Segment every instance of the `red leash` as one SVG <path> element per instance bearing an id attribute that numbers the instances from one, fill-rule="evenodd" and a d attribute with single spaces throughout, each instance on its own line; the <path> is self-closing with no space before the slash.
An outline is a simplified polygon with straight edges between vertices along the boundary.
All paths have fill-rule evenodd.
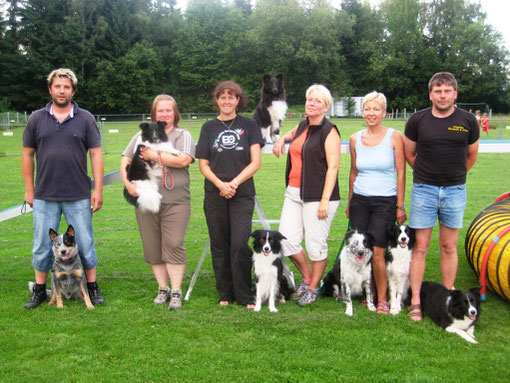
<path id="1" fill-rule="evenodd" d="M 169 168 L 164 166 L 162 163 L 161 153 L 160 151 L 156 152 L 158 153 L 159 164 L 161 168 L 162 172 L 162 184 L 167 190 L 171 190 L 173 189 L 175 185 L 174 183 L 174 179 L 171 172 Z M 170 188 L 167 184 L 166 180 L 167 172 L 170 177 L 171 181 L 171 185 Z"/>

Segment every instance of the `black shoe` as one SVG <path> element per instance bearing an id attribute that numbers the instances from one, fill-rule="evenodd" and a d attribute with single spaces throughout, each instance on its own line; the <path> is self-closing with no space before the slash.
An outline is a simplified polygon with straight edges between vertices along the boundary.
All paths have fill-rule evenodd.
<path id="1" fill-rule="evenodd" d="M 31 297 L 24 307 L 27 309 L 32 309 L 36 308 L 40 305 L 45 301 L 47 300 L 47 295 L 45 285 L 43 289 L 38 289 L 37 286 L 34 286 L 32 291 L 32 295 Z"/>
<path id="2" fill-rule="evenodd" d="M 97 282 L 93 282 L 91 283 L 87 283 L 87 287 L 90 298 L 93 305 L 103 304 L 104 302 L 104 297 L 103 297 L 97 284 Z"/>

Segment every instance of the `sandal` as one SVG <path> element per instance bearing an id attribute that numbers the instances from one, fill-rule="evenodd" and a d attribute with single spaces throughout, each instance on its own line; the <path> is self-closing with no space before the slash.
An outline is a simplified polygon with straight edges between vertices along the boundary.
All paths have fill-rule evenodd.
<path id="1" fill-rule="evenodd" d="M 411 304 L 408 308 L 408 312 L 407 316 L 411 318 L 414 322 L 418 322 L 422 321 L 423 317 L 423 315 L 421 309 L 421 305 L 419 304 Z"/>
<path id="2" fill-rule="evenodd" d="M 378 303 L 376 311 L 376 313 L 381 314 L 389 314 L 390 310 L 390 307 L 387 301 L 385 300 L 379 300 Z"/>

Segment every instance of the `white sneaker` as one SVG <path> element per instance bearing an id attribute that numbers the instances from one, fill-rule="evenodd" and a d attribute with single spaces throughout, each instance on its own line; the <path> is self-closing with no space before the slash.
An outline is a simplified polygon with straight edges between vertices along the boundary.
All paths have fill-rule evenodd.
<path id="1" fill-rule="evenodd" d="M 171 289 L 170 303 L 168 307 L 169 310 L 176 310 L 182 307 L 182 291 L 179 289 Z"/>
<path id="2" fill-rule="evenodd" d="M 155 305 L 161 305 L 167 302 L 170 298 L 169 294 L 169 290 L 168 286 L 160 286 L 159 289 L 158 293 L 156 297 L 153 302 L 154 302 Z"/>

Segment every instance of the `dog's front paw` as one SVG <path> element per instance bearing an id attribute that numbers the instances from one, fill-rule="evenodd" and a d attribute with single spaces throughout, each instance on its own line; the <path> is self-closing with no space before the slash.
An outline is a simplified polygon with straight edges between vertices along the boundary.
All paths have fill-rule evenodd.
<path id="1" fill-rule="evenodd" d="M 353 309 L 352 304 L 351 306 L 347 306 L 346 308 L 345 315 L 351 317 L 353 316 Z"/>
<path id="2" fill-rule="evenodd" d="M 367 302 L 367 306 L 370 311 L 375 312 L 376 310 L 376 309 L 375 305 L 371 302 Z"/>
<path id="3" fill-rule="evenodd" d="M 261 309 L 261 305 L 256 305 L 254 308 L 254 312 L 259 312 Z"/>
<path id="4" fill-rule="evenodd" d="M 401 310 L 400 307 L 394 306 L 392 306 L 390 310 L 390 314 L 395 315 L 399 314 Z"/>
<path id="5" fill-rule="evenodd" d="M 270 312 L 275 313 L 279 312 L 277 311 L 279 310 L 275 307 L 271 307 L 269 308 Z"/>

